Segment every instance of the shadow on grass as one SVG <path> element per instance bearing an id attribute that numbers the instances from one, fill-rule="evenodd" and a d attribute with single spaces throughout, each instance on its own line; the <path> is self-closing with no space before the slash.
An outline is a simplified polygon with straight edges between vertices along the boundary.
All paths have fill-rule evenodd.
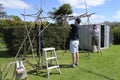
<path id="1" fill-rule="evenodd" d="M 48 78 L 47 69 L 46 71 L 46 66 L 42 66 L 44 67 L 38 71 L 34 70 L 31 70 L 27 72 L 27 73 L 31 75 L 38 76 L 46 78 Z M 65 68 L 71 68 L 69 64 L 61 64 L 59 65 L 60 69 Z M 51 70 L 50 75 L 56 75 L 60 74 L 57 70 L 52 72 Z"/>
<path id="2" fill-rule="evenodd" d="M 47 77 L 47 72 L 41 71 L 39 71 L 39 73 L 35 70 L 31 70 L 27 72 L 28 74 L 36 76 Z"/>
<path id="3" fill-rule="evenodd" d="M 72 67 L 68 64 L 59 64 L 60 68 L 70 68 Z"/>
<path id="4" fill-rule="evenodd" d="M 40 77 L 48 78 L 48 75 L 46 70 L 42 71 L 44 70 L 40 70 L 39 73 L 34 70 L 29 71 L 27 72 L 28 74 Z M 49 76 L 52 75 L 58 75 L 60 73 L 57 71 L 53 72 L 50 72 Z"/>
<path id="5" fill-rule="evenodd" d="M 7 51 L 8 50 L 0 50 L 0 58 L 5 58 L 14 57 L 10 55 Z"/>
<path id="6" fill-rule="evenodd" d="M 87 72 L 93 74 L 97 75 L 98 76 L 102 77 L 109 80 L 114 80 L 114 79 L 110 77 L 103 74 L 97 73 L 93 71 L 86 69 L 82 67 L 80 68 Z"/>

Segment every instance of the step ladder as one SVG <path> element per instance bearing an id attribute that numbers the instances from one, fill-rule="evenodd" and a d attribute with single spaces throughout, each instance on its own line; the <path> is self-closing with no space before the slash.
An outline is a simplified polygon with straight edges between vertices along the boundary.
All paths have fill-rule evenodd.
<path id="1" fill-rule="evenodd" d="M 44 63 L 43 60 L 45 57 L 45 63 L 47 71 L 48 79 L 49 77 L 49 75 L 52 69 L 56 68 L 58 71 L 60 75 L 61 73 L 58 61 L 57 56 L 55 50 L 55 48 L 51 47 L 49 48 L 43 48 L 43 54 L 42 63 Z M 53 62 L 54 60 L 54 64 Z"/>

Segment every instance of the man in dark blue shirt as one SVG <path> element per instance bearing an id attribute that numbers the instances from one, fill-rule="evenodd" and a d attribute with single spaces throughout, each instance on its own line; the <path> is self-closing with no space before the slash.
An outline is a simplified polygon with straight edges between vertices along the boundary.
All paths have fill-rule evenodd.
<path id="1" fill-rule="evenodd" d="M 69 23 L 68 25 L 70 26 L 70 51 L 72 54 L 72 67 L 74 67 L 78 66 L 79 58 L 79 34 L 80 28 L 79 23 L 80 25 L 81 19 L 80 18 L 76 18 L 74 24 L 69 25 Z M 68 23 L 68 21 L 69 20 L 66 20 L 67 22 Z"/>
<path id="2" fill-rule="evenodd" d="M 36 37 L 37 49 L 37 56 L 41 56 L 42 55 L 42 49 L 44 46 L 44 41 L 43 30 L 42 32 L 43 28 L 43 24 L 42 23 L 40 27 L 36 22 L 35 24 L 35 29 L 37 34 Z M 41 52 L 41 55 L 40 54 Z"/>

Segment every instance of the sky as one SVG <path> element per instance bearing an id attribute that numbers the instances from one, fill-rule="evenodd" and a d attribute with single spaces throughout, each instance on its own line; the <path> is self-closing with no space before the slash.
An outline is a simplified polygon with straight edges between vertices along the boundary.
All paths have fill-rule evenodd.
<path id="1" fill-rule="evenodd" d="M 59 8 L 62 4 L 69 3 L 71 5 L 73 12 L 73 14 L 71 15 L 78 16 L 86 12 L 86 8 L 89 14 L 92 13 L 96 13 L 94 14 L 90 17 L 90 21 L 91 23 L 94 22 L 99 22 L 97 23 L 106 21 L 115 22 L 113 21 L 118 22 L 120 22 L 120 5 L 119 7 L 120 0 L 0 0 L 0 3 L 3 4 L 4 10 L 9 15 L 15 15 L 19 16 L 23 21 L 24 19 L 24 17 L 20 14 L 23 14 L 25 12 L 27 14 L 34 14 L 38 12 L 38 9 L 42 8 L 43 9 L 43 13 L 42 14 L 47 17 L 49 15 L 47 14 L 49 11 L 53 11 L 53 8 Z M 26 20 L 29 21 L 33 21 L 36 20 L 32 17 L 27 17 Z M 88 19 L 83 19 L 84 21 Z M 84 6 L 87 5 L 87 8 Z"/>

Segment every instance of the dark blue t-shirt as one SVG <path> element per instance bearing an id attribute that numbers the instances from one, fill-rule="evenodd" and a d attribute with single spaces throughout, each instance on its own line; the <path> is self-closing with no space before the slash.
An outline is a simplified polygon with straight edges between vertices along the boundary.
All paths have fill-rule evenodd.
<path id="1" fill-rule="evenodd" d="M 71 28 L 72 28 L 70 31 L 70 40 L 79 40 L 79 35 L 80 29 L 80 25 L 76 24 L 71 24 Z"/>

